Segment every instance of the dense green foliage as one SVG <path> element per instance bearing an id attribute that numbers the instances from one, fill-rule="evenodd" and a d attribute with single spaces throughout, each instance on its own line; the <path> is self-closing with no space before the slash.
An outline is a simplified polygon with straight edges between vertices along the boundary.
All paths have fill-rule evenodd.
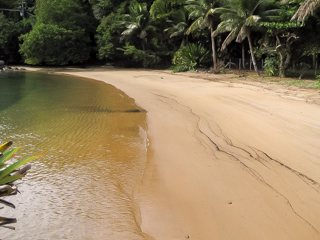
<path id="1" fill-rule="evenodd" d="M 21 36 L 21 38 L 24 42 L 21 46 L 20 51 L 25 58 L 26 63 L 35 65 L 44 63 L 50 65 L 66 65 L 69 63 L 80 63 L 88 59 L 89 54 L 89 50 L 87 46 L 89 39 L 85 35 L 84 29 L 70 30 L 57 25 L 40 23 L 35 25 L 31 32 Z"/>
<path id="2" fill-rule="evenodd" d="M 206 49 L 200 44 L 191 43 L 179 49 L 175 54 L 173 59 L 173 63 L 175 66 L 173 70 L 175 72 L 192 70 L 196 70 L 196 68 L 203 68 L 209 61 L 210 52 Z"/>
<path id="3" fill-rule="evenodd" d="M 2 0 L 0 4 L 0 50 L 0 58 L 8 62 L 53 65 L 104 63 L 126 67 L 169 67 L 173 62 L 176 70 L 186 70 L 202 67 L 216 69 L 218 65 L 231 59 L 241 59 L 241 67 L 245 67 L 245 59 L 250 59 L 258 74 L 258 61 L 264 60 L 264 68 L 268 74 L 285 76 L 294 69 L 302 68 L 301 62 L 316 68 L 320 51 L 320 9 L 320 1 L 312 0 L 152 0 L 37 0 L 28 0 L 22 9 L 20 0 Z M 211 61 L 199 61 L 198 52 L 204 48 L 206 53 L 205 59 L 211 55 Z M 238 65 L 240 60 L 236 60 L 232 66 Z"/>
<path id="4" fill-rule="evenodd" d="M 21 36 L 20 39 L 24 42 L 21 45 L 20 52 L 25 57 L 25 62 L 29 64 L 66 65 L 70 63 L 81 63 L 89 58 L 90 50 L 90 40 L 86 30 L 90 28 L 88 27 L 89 18 L 78 1 L 60 0 L 61 1 L 41 0 L 37 0 L 35 13 L 36 15 L 36 22 L 32 30 L 28 33 Z"/>
<path id="5" fill-rule="evenodd" d="M 263 68 L 267 76 L 275 76 L 279 75 L 279 62 L 278 58 L 274 57 L 267 57 L 265 60 Z"/>
<path id="6" fill-rule="evenodd" d="M 0 11 L 0 29 L 2 29 L 0 32 L 0 58 L 9 58 L 9 60 L 15 60 L 17 57 L 17 52 L 19 49 L 18 42 L 14 40 L 23 32 L 21 30 L 22 26 L 21 22 L 17 22 L 12 20 L 8 18 L 2 13 Z"/>

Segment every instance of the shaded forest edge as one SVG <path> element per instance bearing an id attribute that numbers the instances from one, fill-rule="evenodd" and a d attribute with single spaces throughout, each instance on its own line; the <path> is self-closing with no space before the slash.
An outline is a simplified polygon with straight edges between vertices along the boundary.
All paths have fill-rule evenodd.
<path id="1" fill-rule="evenodd" d="M 309 0 L 176 0 L 117 1 L 113 0 L 14 0 L 3 0 L 0 4 L 0 58 L 7 64 L 22 64 L 48 66 L 65 66 L 76 65 L 82 67 L 90 65 L 107 65 L 121 67 L 132 67 L 160 69 L 170 69 L 174 72 L 187 71 L 206 71 L 214 73 L 222 73 L 232 70 L 253 70 L 259 75 L 263 71 L 265 76 L 274 76 L 319 79 L 318 70 L 318 57 L 320 50 L 319 36 L 320 24 L 319 4 Z M 316 87 L 320 81 L 316 81 Z"/>

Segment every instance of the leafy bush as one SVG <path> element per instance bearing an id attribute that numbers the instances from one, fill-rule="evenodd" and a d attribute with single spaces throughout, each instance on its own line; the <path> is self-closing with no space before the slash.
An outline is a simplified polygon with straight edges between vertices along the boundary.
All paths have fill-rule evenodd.
<path id="1" fill-rule="evenodd" d="M 150 51 L 146 51 L 138 49 L 133 45 L 129 45 L 127 42 L 126 46 L 123 47 L 125 48 L 119 48 L 117 49 L 123 51 L 125 55 L 133 57 L 132 58 L 132 60 L 138 63 L 142 63 L 143 65 L 143 67 L 152 67 L 156 66 L 156 64 L 160 62 L 160 58 L 154 53 Z"/>
<path id="2" fill-rule="evenodd" d="M 20 45 L 20 53 L 22 53 L 25 58 L 25 63 L 36 65 L 40 64 L 57 65 L 66 65 L 70 63 L 81 63 L 88 59 L 90 50 L 86 47 L 90 41 L 88 37 L 85 35 L 85 31 L 81 29 L 73 30 L 68 30 L 57 25 L 45 24 L 39 24 L 34 27 L 32 31 L 20 37 L 20 40 L 23 40 L 23 44 Z"/>
<path id="3" fill-rule="evenodd" d="M 10 150 L 8 148 L 12 145 L 11 141 L 0 146 L 0 197 L 13 195 L 17 194 L 18 190 L 16 185 L 14 183 L 15 181 L 24 177 L 27 172 L 31 167 L 31 165 L 26 165 L 20 169 L 16 169 L 24 164 L 41 156 L 43 154 L 34 156 L 27 157 L 23 159 L 10 164 L 6 163 L 10 160 L 15 157 L 15 154 L 22 148 L 20 147 Z M 0 226 L 3 226 L 7 224 L 13 223 L 17 222 L 15 218 L 0 217 Z M 0 198 L 0 203 L 10 207 L 15 208 L 14 204 Z M 13 227 L 9 227 L 5 226 L 6 228 L 14 229 Z"/>
<path id="4" fill-rule="evenodd" d="M 206 63 L 208 63 L 209 59 L 209 55 L 210 51 L 209 51 L 200 44 L 196 44 L 192 43 L 185 46 L 179 49 L 175 54 L 173 58 L 173 63 L 175 66 L 173 70 L 173 72 L 177 72 L 193 70 L 200 67 L 204 67 Z"/>
<path id="5" fill-rule="evenodd" d="M 115 53 L 115 46 L 114 35 L 115 35 L 111 28 L 114 24 L 112 24 L 112 22 L 116 22 L 112 19 L 114 14 L 110 14 L 108 17 L 104 17 L 101 23 L 98 27 L 97 29 L 97 33 L 95 36 L 98 48 L 98 58 L 101 60 L 107 59 L 108 60 L 112 60 L 113 56 Z"/>
<path id="6" fill-rule="evenodd" d="M 16 22 L 12 19 L 8 18 L 1 12 L 0 13 L 0 59 L 6 59 L 6 62 L 13 62 L 18 61 L 20 60 L 20 56 L 18 53 L 19 46 L 18 37 L 22 32 L 23 34 L 23 26 L 22 21 L 18 22 Z"/>
<path id="7" fill-rule="evenodd" d="M 275 57 L 267 57 L 264 62 L 264 64 L 263 68 L 267 76 L 278 76 L 279 74 L 279 59 Z"/>
<path id="8" fill-rule="evenodd" d="M 120 20 L 122 19 L 122 15 L 118 12 L 119 13 L 112 13 L 107 16 L 103 17 L 100 24 L 97 28 L 95 36 L 98 52 L 98 59 L 102 60 L 113 61 L 119 58 L 123 57 L 123 53 L 116 49 L 123 46 L 123 42 L 119 41 L 119 37 L 125 28 L 119 24 Z"/>

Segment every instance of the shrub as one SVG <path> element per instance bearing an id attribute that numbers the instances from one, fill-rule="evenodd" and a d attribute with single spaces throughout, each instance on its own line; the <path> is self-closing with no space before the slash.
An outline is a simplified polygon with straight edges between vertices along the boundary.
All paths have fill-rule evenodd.
<path id="1" fill-rule="evenodd" d="M 185 46 L 179 49 L 175 54 L 173 58 L 173 63 L 175 66 L 173 70 L 175 72 L 194 70 L 200 67 L 204 67 L 206 63 L 208 63 L 209 59 L 209 55 L 210 51 L 209 51 L 200 44 L 196 44 L 192 43 Z"/>
<path id="2" fill-rule="evenodd" d="M 20 53 L 25 57 L 25 63 L 35 65 L 41 64 L 54 65 L 66 65 L 72 63 L 81 63 L 89 58 L 90 49 L 86 46 L 89 44 L 90 40 L 86 35 L 85 31 L 82 29 L 69 30 L 57 25 L 45 24 L 39 24 L 34 26 L 33 30 L 26 34 L 20 36 L 20 38 L 23 42 L 20 46 Z"/>
<path id="3" fill-rule="evenodd" d="M 278 76 L 279 74 L 279 62 L 278 58 L 274 57 L 267 57 L 264 62 L 264 66 L 263 67 L 266 75 L 269 76 Z"/>
<path id="4" fill-rule="evenodd" d="M 120 50 L 124 52 L 124 55 L 130 56 L 134 62 L 138 63 L 142 63 L 143 67 L 147 68 L 148 67 L 153 67 L 157 65 L 160 61 L 160 59 L 154 52 L 141 50 L 136 48 L 134 45 L 129 45 L 127 42 L 126 46 L 123 47 L 125 48 L 119 48 L 116 50 Z"/>

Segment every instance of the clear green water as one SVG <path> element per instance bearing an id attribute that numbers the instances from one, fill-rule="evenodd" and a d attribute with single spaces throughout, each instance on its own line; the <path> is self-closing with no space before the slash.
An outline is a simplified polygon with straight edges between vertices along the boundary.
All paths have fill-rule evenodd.
<path id="1" fill-rule="evenodd" d="M 45 74 L 15 72 L 17 73 L 0 73 L 0 142 L 13 141 L 15 147 L 24 146 L 17 158 L 29 155 L 44 153 L 45 155 L 32 163 L 32 168 L 28 175 L 23 179 L 19 188 L 21 194 L 7 198 L 17 206 L 16 210 L 7 208 L 0 210 L 0 215 L 18 218 L 15 231 L 0 228 L 0 239 L 7 239 L 126 239 L 145 239 L 137 221 L 138 209 L 134 201 L 133 192 L 136 185 L 141 179 L 146 157 L 146 129 L 145 124 L 146 112 L 138 111 L 134 101 L 115 88 L 102 82 L 85 79 Z"/>

